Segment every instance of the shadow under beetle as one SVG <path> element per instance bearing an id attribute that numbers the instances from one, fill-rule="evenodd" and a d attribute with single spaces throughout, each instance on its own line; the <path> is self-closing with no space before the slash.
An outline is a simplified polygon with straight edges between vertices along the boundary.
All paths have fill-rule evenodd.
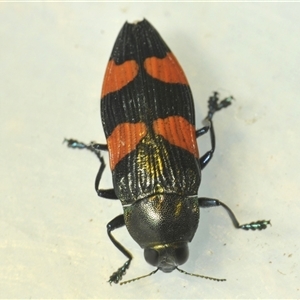
<path id="1" fill-rule="evenodd" d="M 265 229 L 270 222 L 264 220 L 240 225 L 230 208 L 216 199 L 196 196 L 201 180 L 201 172 L 210 161 L 215 150 L 215 137 L 212 119 L 215 112 L 230 105 L 233 97 L 220 101 L 216 92 L 210 97 L 208 103 L 208 112 L 203 128 L 196 130 L 194 104 L 190 88 L 185 75 L 175 57 L 158 33 L 147 20 L 133 24 L 125 23 L 118 36 L 111 54 L 104 79 L 101 98 L 101 116 L 107 144 L 87 144 L 71 139 L 65 139 L 69 147 L 89 150 L 95 153 L 100 161 L 100 166 L 95 182 L 95 188 L 98 196 L 109 199 L 120 199 L 125 213 L 118 216 L 107 224 L 107 232 L 111 241 L 128 259 L 119 269 L 110 276 L 109 282 L 118 283 L 125 274 L 133 257 L 130 252 L 113 237 L 112 231 L 125 225 L 133 238 L 144 250 L 145 261 L 157 268 L 150 274 L 122 282 L 122 284 L 154 274 L 159 270 L 168 273 L 176 269 L 182 273 L 219 281 L 226 280 L 185 272 L 177 267 L 187 261 L 189 253 L 188 244 L 193 238 L 198 226 L 200 214 L 199 207 L 204 208 L 221 206 L 226 209 L 235 227 L 247 230 Z M 100 151 L 109 151 L 110 163 L 114 189 L 100 189 L 99 184 L 106 165 Z M 200 157 L 197 144 L 197 138 L 208 132 L 210 133 L 211 149 Z"/>

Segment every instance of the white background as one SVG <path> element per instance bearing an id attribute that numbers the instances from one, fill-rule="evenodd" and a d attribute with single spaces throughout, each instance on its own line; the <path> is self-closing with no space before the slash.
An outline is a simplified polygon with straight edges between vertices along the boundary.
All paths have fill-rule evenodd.
<path id="1" fill-rule="evenodd" d="M 299 270 L 300 222 L 299 176 L 300 84 L 300 3 L 0 3 L 0 10 L 0 150 L 0 298 L 182 298 L 300 298 Z M 190 246 L 190 259 L 182 268 L 187 271 L 227 279 L 220 283 L 184 275 L 175 271 L 169 275 L 159 272 L 152 276 L 123 286 L 110 286 L 107 281 L 112 272 L 124 264 L 125 258 L 112 244 L 106 234 L 106 223 L 122 212 L 120 202 L 101 199 L 96 196 L 93 186 L 99 163 L 94 156 L 86 151 L 71 150 L 61 143 L 65 137 L 87 141 L 105 142 L 99 115 L 99 97 L 104 73 L 111 49 L 119 31 L 126 20 L 133 21 L 147 18 L 160 33 L 179 60 L 189 80 L 195 100 L 198 128 L 207 111 L 207 97 L 216 89 L 225 97 L 232 94 L 236 99 L 233 105 L 215 115 L 215 127 L 217 138 L 217 149 L 213 160 L 204 171 L 199 195 L 218 198 L 232 208 L 241 223 L 270 218 L 273 226 L 262 232 L 248 232 L 234 229 L 228 216 L 222 208 L 202 210 L 199 228 Z M 144 261 L 142 249 L 132 240 L 124 227 L 114 234 L 135 255 L 126 280 L 149 273 L 154 269 Z M 199 142 L 202 154 L 209 148 L 209 137 L 202 137 Z M 101 187 L 111 188 L 110 171 L 106 170 Z"/>

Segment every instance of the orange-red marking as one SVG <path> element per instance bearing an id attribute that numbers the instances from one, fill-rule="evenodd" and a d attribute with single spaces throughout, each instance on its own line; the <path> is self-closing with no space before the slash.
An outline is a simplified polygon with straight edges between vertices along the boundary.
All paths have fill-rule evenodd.
<path id="1" fill-rule="evenodd" d="M 128 154 L 135 149 L 137 145 L 140 141 L 147 133 L 147 129 L 145 124 L 141 122 L 137 123 L 123 123 L 118 125 L 113 131 L 111 135 L 107 138 L 107 142 L 109 151 L 110 159 L 110 164 L 111 170 L 115 170 L 114 169 L 117 163 L 121 160 Z"/>
<path id="2" fill-rule="evenodd" d="M 138 72 L 138 65 L 135 60 L 129 60 L 120 65 L 118 65 L 112 60 L 110 60 L 107 66 L 105 74 L 104 79 L 102 90 L 101 97 L 102 98 L 109 93 L 114 92 L 119 90 L 126 85 L 135 78 Z"/>
<path id="3" fill-rule="evenodd" d="M 173 54 L 169 52 L 165 57 L 161 59 L 156 57 L 152 57 L 145 59 L 144 63 L 144 67 L 149 75 L 161 81 L 168 83 L 179 83 L 188 85 L 187 80 L 183 71 L 177 60 Z"/>
<path id="4" fill-rule="evenodd" d="M 153 122 L 153 128 L 156 134 L 160 134 L 171 144 L 182 148 L 188 151 L 193 154 L 197 158 L 199 158 L 199 153 L 197 144 L 196 139 L 195 127 L 188 122 L 187 120 L 180 116 L 171 116 L 164 119 L 158 119 Z"/>

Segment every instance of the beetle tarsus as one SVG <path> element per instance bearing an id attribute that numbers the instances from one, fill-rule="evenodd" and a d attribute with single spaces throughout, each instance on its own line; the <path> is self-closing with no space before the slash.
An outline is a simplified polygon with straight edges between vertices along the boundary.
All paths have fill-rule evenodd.
<path id="1" fill-rule="evenodd" d="M 269 220 L 259 220 L 259 221 L 248 223 L 250 224 L 246 224 L 240 225 L 240 229 L 241 228 L 245 230 L 262 230 L 266 229 L 268 225 L 271 225 L 271 221 Z"/>
<path id="2" fill-rule="evenodd" d="M 126 261 L 122 267 L 121 267 L 115 272 L 111 275 L 108 282 L 111 284 L 113 283 L 118 284 L 121 279 L 122 281 L 122 277 L 126 274 L 126 270 L 129 268 L 131 260 L 127 260 L 129 261 Z"/>
<path id="3" fill-rule="evenodd" d="M 79 149 L 83 149 L 88 148 L 88 144 L 87 146 L 85 143 L 77 141 L 78 140 L 72 139 L 66 139 L 66 137 L 63 141 L 64 144 L 66 142 L 68 147 L 70 148 L 77 149 L 75 148 Z"/>
<path id="4" fill-rule="evenodd" d="M 68 147 L 74 149 L 86 149 L 96 154 L 96 155 L 99 159 L 100 154 L 100 150 L 103 150 L 104 146 L 107 146 L 105 145 L 97 144 L 94 142 L 93 141 L 88 144 L 79 141 L 75 139 L 66 139 L 66 137 L 63 141 L 64 144 L 66 142 Z M 99 147 L 103 146 L 102 147 L 102 148 Z"/>
<path id="5" fill-rule="evenodd" d="M 233 99 L 235 99 L 231 96 L 224 99 L 219 102 L 218 92 L 214 92 L 213 96 L 210 97 L 208 101 L 208 105 L 209 111 L 207 117 L 207 119 L 211 120 L 215 112 L 227 107 L 231 104 Z"/>

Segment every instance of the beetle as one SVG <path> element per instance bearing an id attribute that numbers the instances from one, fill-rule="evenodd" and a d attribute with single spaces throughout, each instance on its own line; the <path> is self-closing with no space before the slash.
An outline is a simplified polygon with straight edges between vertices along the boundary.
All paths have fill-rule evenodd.
<path id="1" fill-rule="evenodd" d="M 199 208 L 215 207 L 222 206 L 228 213 L 235 227 L 247 230 L 265 229 L 270 222 L 263 220 L 241 225 L 230 208 L 219 200 L 210 198 L 197 196 L 201 180 L 201 172 L 212 159 L 216 144 L 212 118 L 214 113 L 230 105 L 234 98 L 230 97 L 220 100 L 216 91 L 208 100 L 208 113 L 204 121 L 204 127 L 197 130 L 195 126 L 195 111 L 192 93 L 185 75 L 177 60 L 157 31 L 145 18 L 144 20 L 134 23 L 125 23 L 116 40 L 105 73 L 101 97 L 101 116 L 107 144 L 86 144 L 73 139 L 65 139 L 69 147 L 89 150 L 95 153 L 100 161 L 100 166 L 95 182 L 95 188 L 98 195 L 103 198 L 120 200 L 123 208 L 123 213 L 115 218 L 107 224 L 107 232 L 111 241 L 127 258 L 126 262 L 110 276 L 109 283 L 118 283 L 125 274 L 133 258 L 130 252 L 113 237 L 112 231 L 125 225 L 133 239 L 144 249 L 145 260 L 156 268 L 152 273 L 122 283 L 125 283 L 151 275 L 159 270 L 168 273 L 176 269 L 182 273 L 219 281 L 226 280 L 185 272 L 178 267 L 187 261 L 189 252 L 188 243 L 192 241 L 198 226 L 200 215 Z M 109 160 L 113 181 L 113 189 L 98 188 L 106 165 L 100 152 L 109 150 Z M 197 138 L 208 132 L 210 133 L 211 149 L 201 156 L 198 151 Z"/>

